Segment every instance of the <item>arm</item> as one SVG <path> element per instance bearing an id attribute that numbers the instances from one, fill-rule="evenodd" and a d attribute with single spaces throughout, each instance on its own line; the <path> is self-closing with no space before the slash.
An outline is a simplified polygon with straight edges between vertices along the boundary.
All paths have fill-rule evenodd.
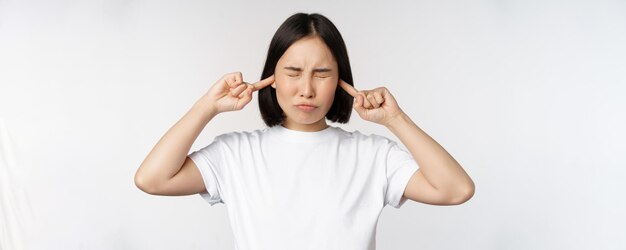
<path id="1" fill-rule="evenodd" d="M 192 108 L 172 127 L 165 134 L 157 143 L 140 166 L 135 175 L 134 180 L 136 186 L 144 192 L 159 195 L 188 195 L 206 191 L 205 185 L 201 175 L 195 164 L 187 155 L 193 143 L 206 125 L 211 120 L 219 113 L 240 110 L 251 101 L 253 92 L 265 87 L 273 82 L 273 75 L 254 84 L 244 83 L 241 72 L 235 72 L 225 75 L 214 84 L 204 96 L 194 104 Z"/>
<path id="2" fill-rule="evenodd" d="M 468 200 L 473 196 L 475 187 L 473 181 L 454 158 L 440 145 L 420 128 L 402 111 L 385 125 L 393 134 L 397 136 L 408 149 L 420 167 L 411 178 L 405 190 L 404 196 L 412 200 L 435 205 L 454 205 L 463 203 Z"/>
<path id="3" fill-rule="evenodd" d="M 146 193 L 155 194 L 166 194 L 175 195 L 177 191 L 171 192 L 172 188 L 164 188 L 179 172 L 184 165 L 190 166 L 187 171 L 193 171 L 196 173 L 191 175 L 188 173 L 185 175 L 195 179 L 194 181 L 188 181 L 188 187 L 178 187 L 189 191 L 183 193 L 197 193 L 205 190 L 204 184 L 197 169 L 193 169 L 194 163 L 187 159 L 187 155 L 193 143 L 206 125 L 218 113 L 201 99 L 172 127 L 165 134 L 158 142 L 151 151 L 140 166 L 135 175 L 134 180 L 137 187 Z"/>
<path id="4" fill-rule="evenodd" d="M 400 108 L 398 104 L 387 88 L 381 87 L 371 90 L 359 91 L 345 81 L 339 80 L 339 86 L 356 99 L 353 106 L 362 119 L 383 125 L 396 135 L 409 150 L 420 167 L 409 180 L 404 192 L 404 197 L 419 202 L 436 205 L 453 205 L 460 204 L 470 199 L 474 193 L 474 183 L 462 168 L 450 154 L 434 140 L 417 126 Z"/>

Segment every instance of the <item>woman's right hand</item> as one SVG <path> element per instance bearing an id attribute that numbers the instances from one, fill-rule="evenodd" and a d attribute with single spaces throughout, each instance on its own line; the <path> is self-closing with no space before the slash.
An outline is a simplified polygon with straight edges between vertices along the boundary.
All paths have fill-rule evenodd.
<path id="1" fill-rule="evenodd" d="M 213 85 L 203 97 L 216 114 L 224 112 L 239 110 L 243 109 L 252 99 L 252 92 L 266 87 L 274 82 L 274 74 L 258 82 L 251 84 L 244 82 L 241 72 L 232 72 L 224 75 Z"/>

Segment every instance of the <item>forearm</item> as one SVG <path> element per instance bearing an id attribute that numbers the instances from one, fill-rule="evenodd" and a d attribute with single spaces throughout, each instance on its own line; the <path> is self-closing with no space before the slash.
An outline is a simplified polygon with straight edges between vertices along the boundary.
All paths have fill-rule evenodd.
<path id="1" fill-rule="evenodd" d="M 216 116 L 216 112 L 213 112 L 211 108 L 206 106 L 205 102 L 201 100 L 194 104 L 192 108 L 174 125 L 168 130 L 164 136 L 160 139 L 147 156 L 137 171 L 135 177 L 135 181 L 145 186 L 153 186 L 168 180 L 179 172 L 193 143 L 209 121 Z"/>
<path id="2" fill-rule="evenodd" d="M 387 127 L 392 133 L 398 137 L 411 153 L 413 157 L 420 167 L 420 170 L 429 183 L 436 189 L 445 192 L 469 192 L 473 192 L 474 185 L 471 179 L 456 160 L 438 143 L 421 129 L 404 113 L 402 113 L 390 122 Z"/>

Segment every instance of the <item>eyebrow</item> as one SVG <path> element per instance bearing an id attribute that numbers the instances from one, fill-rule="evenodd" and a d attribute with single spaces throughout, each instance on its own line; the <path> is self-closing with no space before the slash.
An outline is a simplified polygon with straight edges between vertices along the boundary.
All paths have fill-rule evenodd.
<path id="1" fill-rule="evenodd" d="M 295 71 L 301 72 L 304 71 L 300 68 L 291 66 L 286 66 L 288 67 L 284 67 L 284 69 Z M 312 72 L 328 72 L 332 71 L 331 69 L 327 68 L 317 68 L 312 70 L 314 71 Z"/>

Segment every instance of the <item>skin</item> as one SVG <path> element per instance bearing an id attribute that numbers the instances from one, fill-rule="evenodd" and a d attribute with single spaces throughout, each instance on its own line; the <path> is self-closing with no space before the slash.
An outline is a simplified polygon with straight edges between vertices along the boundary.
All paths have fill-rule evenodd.
<path id="1" fill-rule="evenodd" d="M 473 196 L 475 188 L 473 181 L 456 160 L 439 144 L 414 123 L 400 108 L 395 99 L 386 87 L 379 87 L 372 90 L 359 91 L 340 79 L 340 86 L 356 99 L 354 108 L 362 119 L 382 125 L 388 128 L 393 134 L 397 136 L 410 152 L 420 167 L 409 180 L 404 192 L 404 197 L 417 202 L 435 205 L 456 205 L 464 203 Z"/>
<path id="2" fill-rule="evenodd" d="M 335 91 L 340 87 L 355 98 L 354 109 L 362 119 L 384 126 L 400 139 L 410 152 L 420 168 L 411 177 L 404 192 L 404 197 L 417 202 L 435 205 L 457 205 L 465 202 L 473 196 L 475 188 L 474 183 L 461 166 L 446 150 L 414 123 L 406 113 L 402 110 L 389 90 L 383 86 L 370 90 L 358 90 L 339 78 L 337 64 L 326 44 L 319 37 L 306 37 L 291 45 L 278 61 L 274 75 L 253 84 L 244 82 L 241 72 L 235 72 L 224 75 L 193 106 L 161 139 L 146 158 L 135 175 L 135 184 L 145 192 L 158 195 L 184 195 L 195 194 L 206 191 L 203 181 L 197 167 L 187 156 L 191 146 L 206 124 L 220 113 L 243 109 L 252 99 L 253 92 L 269 86 L 275 88 L 279 104 L 287 116 L 283 126 L 292 130 L 305 131 L 318 131 L 328 127 L 324 116 L 332 105 Z M 305 102 L 318 106 L 312 111 L 302 111 L 294 105 Z M 327 72 L 313 72 L 324 67 Z"/>
<path id="3" fill-rule="evenodd" d="M 328 127 L 325 116 L 332 106 L 338 80 L 338 66 L 331 52 L 322 40 L 318 37 L 305 37 L 292 44 L 281 57 L 277 63 L 275 70 L 275 82 L 270 85 L 276 89 L 277 99 L 279 104 L 286 115 L 286 119 L 283 124 L 284 127 L 294 130 L 305 131 L 318 131 Z M 302 103 L 308 103 L 317 106 L 313 111 L 304 111 L 295 106 Z"/>

